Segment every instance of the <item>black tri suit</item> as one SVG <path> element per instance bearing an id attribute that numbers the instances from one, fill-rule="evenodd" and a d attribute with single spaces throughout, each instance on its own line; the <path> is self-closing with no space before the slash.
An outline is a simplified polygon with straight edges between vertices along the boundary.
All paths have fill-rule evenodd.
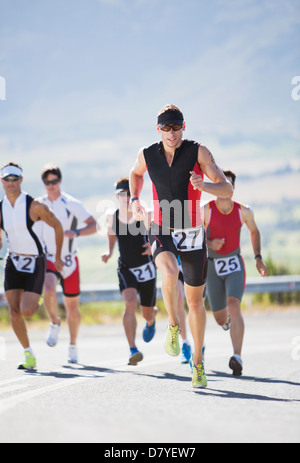
<path id="1" fill-rule="evenodd" d="M 137 290 L 140 296 L 140 302 L 143 307 L 154 307 L 156 302 L 156 269 L 152 257 L 148 255 L 142 255 L 145 250 L 144 246 L 149 240 L 148 235 L 148 231 L 145 226 L 144 222 L 136 221 L 129 224 L 125 224 L 119 220 L 119 209 L 114 213 L 113 222 L 113 231 L 117 237 L 120 256 L 119 258 L 118 273 L 120 292 L 128 288 L 133 288 Z"/>
<path id="2" fill-rule="evenodd" d="M 144 150 L 144 156 L 153 189 L 154 215 L 149 234 L 153 257 L 156 258 L 159 253 L 166 251 L 172 252 L 176 258 L 180 257 L 185 283 L 191 286 L 201 286 L 206 283 L 207 271 L 207 249 L 205 235 L 200 207 L 201 191 L 194 189 L 190 181 L 191 171 L 205 177 L 198 162 L 198 156 L 199 144 L 193 141 L 183 140 L 181 146 L 177 149 L 171 167 L 167 162 L 164 152 L 163 142 L 157 143 Z"/>

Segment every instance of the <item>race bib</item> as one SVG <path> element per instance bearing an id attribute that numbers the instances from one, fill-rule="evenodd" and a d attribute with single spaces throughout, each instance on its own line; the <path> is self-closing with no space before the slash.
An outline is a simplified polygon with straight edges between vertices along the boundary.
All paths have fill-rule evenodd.
<path id="1" fill-rule="evenodd" d="M 199 250 L 203 248 L 203 226 L 198 228 L 194 228 L 181 230 L 172 231 L 172 235 L 173 241 L 178 251 L 185 252 Z"/>
<path id="2" fill-rule="evenodd" d="M 156 271 L 155 266 L 153 262 L 150 262 L 146 264 L 139 267 L 129 269 L 133 274 L 138 282 L 141 283 L 149 281 L 155 278 L 156 276 Z"/>
<path id="3" fill-rule="evenodd" d="M 225 276 L 235 272 L 241 271 L 241 267 L 239 257 L 238 255 L 230 257 L 217 259 L 214 260 L 215 269 L 218 276 Z"/>
<path id="4" fill-rule="evenodd" d="M 36 264 L 36 258 L 33 256 L 23 256 L 11 254 L 10 256 L 15 267 L 18 272 L 26 273 L 28 274 L 32 274 L 35 272 Z"/>
<path id="5" fill-rule="evenodd" d="M 65 279 L 72 275 L 76 269 L 77 268 L 77 264 L 76 255 L 66 255 L 68 256 L 64 256 L 63 260 L 65 264 L 62 271 L 61 272 L 62 277 Z"/>

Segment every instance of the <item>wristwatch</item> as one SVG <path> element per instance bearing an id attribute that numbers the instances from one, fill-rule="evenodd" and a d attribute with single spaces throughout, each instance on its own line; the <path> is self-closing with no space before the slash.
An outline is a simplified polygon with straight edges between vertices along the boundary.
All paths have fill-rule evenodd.
<path id="1" fill-rule="evenodd" d="M 255 257 L 255 259 L 259 258 L 262 259 L 262 255 L 261 254 L 257 254 Z"/>
<path id="2" fill-rule="evenodd" d="M 132 205 L 135 201 L 139 201 L 139 198 L 135 197 L 131 197 L 130 200 L 129 204 Z"/>

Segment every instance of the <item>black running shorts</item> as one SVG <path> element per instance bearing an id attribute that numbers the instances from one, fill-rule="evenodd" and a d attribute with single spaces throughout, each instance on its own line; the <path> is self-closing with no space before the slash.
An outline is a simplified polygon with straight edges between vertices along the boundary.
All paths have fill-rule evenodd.
<path id="1" fill-rule="evenodd" d="M 207 267 L 208 261 L 206 240 L 204 236 L 202 249 L 193 250 L 185 252 L 179 251 L 174 242 L 171 234 L 162 233 L 162 231 L 158 229 L 158 225 L 153 225 L 149 231 L 149 240 L 151 245 L 153 258 L 155 259 L 162 252 L 167 251 L 173 253 L 177 260 L 179 255 L 181 260 L 184 282 L 190 286 L 196 287 L 204 285 L 206 283 L 207 273 Z"/>
<path id="2" fill-rule="evenodd" d="M 43 291 L 44 282 L 45 278 L 46 266 L 46 256 L 40 256 L 36 258 L 36 264 L 34 273 L 28 273 L 17 271 L 14 265 L 10 256 L 8 256 L 6 263 L 5 272 L 4 287 L 5 291 L 16 290 L 23 290 L 26 292 L 30 292 L 35 293 L 41 295 Z"/>
<path id="3" fill-rule="evenodd" d="M 140 304 L 145 307 L 154 307 L 156 303 L 156 294 L 157 290 L 156 285 L 156 278 L 143 282 L 139 282 L 133 273 L 125 266 L 119 266 L 118 270 L 119 286 L 121 294 L 125 289 L 132 288 L 136 289 L 140 296 Z"/>

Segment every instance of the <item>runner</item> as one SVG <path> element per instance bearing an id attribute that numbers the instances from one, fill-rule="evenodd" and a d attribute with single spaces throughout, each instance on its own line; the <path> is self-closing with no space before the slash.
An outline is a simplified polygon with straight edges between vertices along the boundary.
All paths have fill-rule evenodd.
<path id="1" fill-rule="evenodd" d="M 233 376 L 242 376 L 243 363 L 241 358 L 245 327 L 241 311 L 241 303 L 245 287 L 246 277 L 244 260 L 241 255 L 240 240 L 240 230 L 245 223 L 249 229 L 258 272 L 264 277 L 268 275 L 268 270 L 262 259 L 260 233 L 255 221 L 253 210 L 249 207 L 233 201 L 231 197 L 223 198 L 218 197 L 216 201 L 212 201 L 204 206 L 204 220 L 207 231 L 207 242 L 209 250 L 209 257 L 207 287 L 207 293 L 210 305 L 217 323 L 226 330 L 230 329 L 234 354 L 230 359 L 229 366 L 233 371 Z M 235 188 L 236 175 L 231 171 L 223 171 L 226 177 Z"/>
<path id="2" fill-rule="evenodd" d="M 54 258 L 56 251 L 56 247 L 53 232 L 46 224 L 44 227 L 43 233 L 47 251 L 47 266 L 44 290 L 45 306 L 51 320 L 50 331 L 47 341 L 48 347 L 53 347 L 57 345 L 61 321 L 58 315 L 58 303 L 56 291 L 57 282 L 60 281 L 63 289 L 63 300 L 67 315 L 70 337 L 70 341 L 68 363 L 78 363 L 78 357 L 77 339 L 81 320 L 81 316 L 79 308 L 80 304 L 80 279 L 79 264 L 77 254 L 77 237 L 86 236 L 96 233 L 97 229 L 96 221 L 86 209 L 83 204 L 71 196 L 61 191 L 62 176 L 61 171 L 57 166 L 47 165 L 42 172 L 42 180 L 45 186 L 47 193 L 41 200 L 52 211 L 62 224 L 64 231 L 64 238 L 62 255 L 65 265 L 62 272 L 58 272 L 54 264 Z M 78 222 L 86 223 L 86 227 L 79 229 L 77 228 Z"/>
<path id="3" fill-rule="evenodd" d="M 153 339 L 156 329 L 155 317 L 158 309 L 155 307 L 156 299 L 156 269 L 152 258 L 150 245 L 148 237 L 148 230 L 150 223 L 150 216 L 147 214 L 144 221 L 134 221 L 131 208 L 129 204 L 130 195 L 129 190 L 129 178 L 120 178 L 116 184 L 116 193 L 119 203 L 119 208 L 112 214 L 107 215 L 109 251 L 102 255 L 102 260 L 105 264 L 111 258 L 116 242 L 118 242 L 120 256 L 119 259 L 118 274 L 120 290 L 125 303 L 125 312 L 123 318 L 123 323 L 130 350 L 129 365 L 134 365 L 143 360 L 143 355 L 138 349 L 136 345 L 136 332 L 137 326 L 136 311 L 138 307 L 138 293 L 140 297 L 140 303 L 143 316 L 147 322 L 143 332 L 143 340 L 148 343 Z"/>
<path id="4" fill-rule="evenodd" d="M 135 220 L 144 220 L 146 213 L 139 200 L 143 185 L 143 178 L 147 169 L 153 184 L 154 210 L 154 219 L 149 234 L 155 262 L 162 275 L 162 289 L 164 300 L 169 316 L 169 323 L 164 347 L 170 355 L 179 355 L 180 349 L 178 338 L 180 331 L 177 312 L 178 292 L 178 272 L 177 257 L 180 256 L 184 275 L 186 297 L 189 309 L 189 319 L 195 350 L 190 362 L 193 373 L 193 387 L 207 387 L 202 350 L 204 341 L 206 314 L 203 301 L 203 293 L 207 269 L 207 254 L 203 224 L 200 211 L 201 191 L 227 198 L 232 194 L 232 186 L 227 180 L 208 149 L 193 141 L 183 140 L 185 126 L 183 114 L 176 106 L 169 105 L 164 107 L 158 115 L 157 127 L 163 141 L 141 150 L 130 175 L 131 203 Z M 212 183 L 203 182 L 204 174 L 210 179 Z"/>
<path id="5" fill-rule="evenodd" d="M 56 251 L 54 257 L 54 264 L 57 271 L 62 271 L 64 264 L 60 257 L 63 240 L 63 232 L 61 224 L 48 208 L 22 191 L 21 186 L 23 179 L 23 172 L 21 167 L 13 162 L 2 167 L 1 174 L 1 179 L 6 195 L 0 204 L 0 227 L 5 231 L 8 241 L 8 256 L 6 261 L 4 286 L 6 298 L 9 305 L 12 326 L 17 337 L 24 349 L 25 361 L 20 365 L 19 369 L 31 370 L 36 368 L 36 358 L 31 347 L 24 318 L 30 318 L 39 310 L 39 300 L 42 293 L 45 275 L 46 264 L 42 236 L 42 222 L 46 223 L 53 231 L 56 243 Z M 0 230 L 0 248 L 2 248 L 2 230 Z"/>

